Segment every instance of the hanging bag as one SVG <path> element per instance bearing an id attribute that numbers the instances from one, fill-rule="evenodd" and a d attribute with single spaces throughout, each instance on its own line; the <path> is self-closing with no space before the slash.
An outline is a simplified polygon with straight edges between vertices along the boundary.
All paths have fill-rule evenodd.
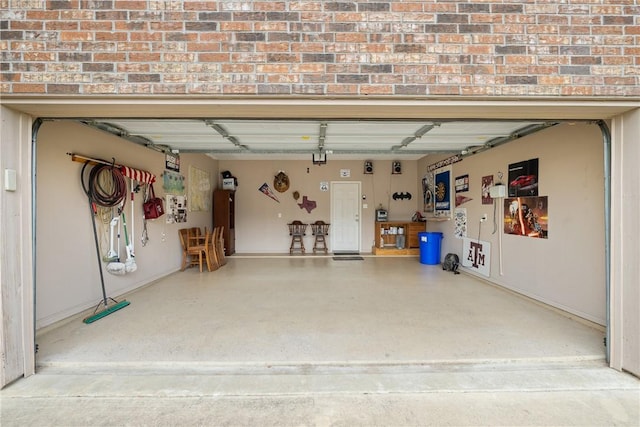
<path id="1" fill-rule="evenodd" d="M 149 200 L 143 203 L 144 215 L 144 219 L 154 219 L 158 218 L 164 214 L 164 208 L 162 199 L 155 196 L 153 185 L 154 184 L 150 184 L 150 196 Z"/>

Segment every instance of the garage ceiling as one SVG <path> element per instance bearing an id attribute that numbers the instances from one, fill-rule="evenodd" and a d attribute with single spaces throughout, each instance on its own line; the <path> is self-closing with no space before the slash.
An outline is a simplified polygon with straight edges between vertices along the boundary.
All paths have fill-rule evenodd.
<path id="1" fill-rule="evenodd" d="M 279 120 L 257 119 L 252 120 L 234 119 L 92 119 L 79 121 L 84 124 L 104 131 L 159 151 L 203 153 L 220 160 L 253 160 L 276 159 L 309 160 L 315 155 L 323 154 L 328 159 L 395 159 L 416 160 L 429 154 L 440 153 L 472 154 L 555 125 L 556 121 L 501 121 L 467 120 L 438 121 L 362 120 Z"/>

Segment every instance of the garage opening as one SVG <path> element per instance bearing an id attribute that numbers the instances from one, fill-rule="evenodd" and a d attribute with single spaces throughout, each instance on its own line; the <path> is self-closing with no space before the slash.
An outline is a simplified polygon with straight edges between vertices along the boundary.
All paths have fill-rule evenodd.
<path id="1" fill-rule="evenodd" d="M 212 370 L 225 364 L 287 367 L 308 364 L 400 364 L 498 359 L 604 360 L 605 291 L 602 135 L 597 125 L 582 121 L 310 120 L 72 119 L 44 121 L 37 135 L 37 274 L 36 311 L 38 363 L 41 368 L 100 369 L 193 367 L 192 363 L 209 363 Z M 70 161 L 69 152 L 115 161 L 152 172 L 159 178 L 155 191 L 163 197 L 181 191 L 187 203 L 186 222 L 167 222 L 166 217 L 143 223 L 141 216 L 133 218 L 137 270 L 128 275 L 106 275 L 108 295 L 131 301 L 131 306 L 91 325 L 83 325 L 79 316 L 101 299 L 88 211 L 79 178 L 80 165 Z M 374 255 L 377 229 L 375 211 L 382 206 L 391 221 L 410 222 L 417 211 L 427 218 L 423 230 L 443 233 L 442 254 L 455 253 L 464 260 L 463 238 L 491 243 L 489 276 L 462 266 L 460 276 L 420 263 L 415 254 L 401 257 Z M 335 262 L 330 254 L 289 254 L 290 239 L 286 225 L 295 218 L 310 222 L 329 219 L 331 182 L 360 182 L 360 261 Z M 223 171 L 235 177 L 235 251 L 225 267 L 209 273 L 190 269 L 179 272 L 181 257 L 178 230 L 186 226 L 211 227 L 213 223 L 212 191 L 222 187 Z M 547 197 L 548 235 L 544 239 L 505 233 L 505 200 L 483 204 L 483 178 L 509 186 L 509 166 L 537 158 L 537 195 Z M 444 168 L 451 173 L 451 211 L 441 216 L 427 210 L 423 184 L 427 174 Z M 288 174 L 290 189 L 271 198 L 259 191 L 263 184 L 270 186 L 280 170 Z M 108 249 L 108 221 L 98 219 L 102 250 Z M 310 212 L 292 195 L 296 192 L 317 204 Z M 166 169 L 167 159 L 179 157 L 180 171 Z M 455 179 L 467 177 L 467 190 L 456 192 Z M 326 164 L 314 164 L 314 154 L 325 154 Z M 192 189 L 201 171 L 209 180 Z M 398 162 L 402 173 L 393 173 Z M 334 237 L 328 234 L 329 249 Z"/>

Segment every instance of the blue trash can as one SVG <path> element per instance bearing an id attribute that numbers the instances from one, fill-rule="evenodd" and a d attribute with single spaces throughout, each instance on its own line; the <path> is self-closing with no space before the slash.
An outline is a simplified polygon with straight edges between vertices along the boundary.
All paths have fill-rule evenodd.
<path id="1" fill-rule="evenodd" d="M 440 264 L 441 241 L 444 233 L 438 232 L 421 232 L 418 233 L 420 248 L 420 263 L 430 265 L 435 265 Z"/>

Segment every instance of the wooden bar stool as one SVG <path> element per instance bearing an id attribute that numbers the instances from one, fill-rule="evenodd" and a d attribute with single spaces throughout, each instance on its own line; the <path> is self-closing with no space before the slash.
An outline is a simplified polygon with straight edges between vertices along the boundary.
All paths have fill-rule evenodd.
<path id="1" fill-rule="evenodd" d="M 303 239 L 305 235 L 306 229 L 308 224 L 305 224 L 298 220 L 296 220 L 289 224 L 288 225 L 289 229 L 289 233 L 292 238 L 290 249 L 290 254 L 293 254 L 294 250 L 300 250 L 304 255 L 305 249 Z"/>
<path id="2" fill-rule="evenodd" d="M 315 237 L 313 251 L 314 254 L 317 251 L 324 251 L 325 255 L 328 251 L 326 244 L 325 236 L 327 236 L 329 227 L 330 224 L 327 224 L 323 221 L 319 220 L 312 224 L 311 225 L 312 229 L 312 233 Z"/>

